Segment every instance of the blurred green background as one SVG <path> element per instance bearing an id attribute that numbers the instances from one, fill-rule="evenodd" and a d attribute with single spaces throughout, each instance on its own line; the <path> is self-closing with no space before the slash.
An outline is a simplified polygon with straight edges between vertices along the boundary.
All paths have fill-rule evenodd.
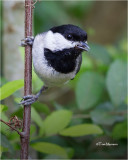
<path id="1" fill-rule="evenodd" d="M 40 1 L 35 4 L 34 13 L 34 20 L 33 27 L 34 35 L 45 31 L 54 26 L 65 24 L 73 24 L 79 26 L 88 33 L 88 43 L 91 49 L 89 53 L 82 53 L 83 59 L 81 69 L 73 81 L 60 88 L 53 88 L 41 95 L 38 102 L 34 103 L 32 106 L 32 120 L 30 140 L 30 157 L 36 159 L 60 159 L 64 158 L 69 159 L 126 159 L 127 149 L 127 105 L 128 101 L 127 92 L 127 1 Z M 4 71 L 2 71 L 2 84 L 1 91 L 3 92 L 2 97 L 1 114 L 3 120 L 7 121 L 10 117 L 15 115 L 22 120 L 23 114 L 23 108 L 17 104 L 24 93 L 18 90 L 23 86 L 23 80 L 11 81 L 6 78 Z M 19 157 L 20 143 L 19 136 L 14 132 L 9 131 L 7 126 L 1 123 L 1 134 L 2 140 L 1 147 L 2 159 L 14 159 Z M 37 92 L 43 84 L 33 71 L 33 93 Z M 24 49 L 17 46 L 20 52 L 19 56 L 24 57 Z M 114 146 L 109 146 L 105 143 L 114 144 L 119 144 Z M 107 145 L 97 145 L 98 141 Z"/>

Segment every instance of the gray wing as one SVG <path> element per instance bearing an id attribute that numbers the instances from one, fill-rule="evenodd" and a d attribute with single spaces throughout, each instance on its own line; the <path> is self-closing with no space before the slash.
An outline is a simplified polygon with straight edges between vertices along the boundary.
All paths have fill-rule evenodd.
<path id="1" fill-rule="evenodd" d="M 82 54 L 80 54 L 78 61 L 77 60 L 78 66 L 76 72 L 75 76 L 79 71 L 82 63 Z M 73 80 L 75 78 L 70 79 Z"/>
<path id="2" fill-rule="evenodd" d="M 79 71 L 82 63 L 82 54 L 80 54 L 78 63 L 78 67 L 76 71 L 76 75 Z"/>

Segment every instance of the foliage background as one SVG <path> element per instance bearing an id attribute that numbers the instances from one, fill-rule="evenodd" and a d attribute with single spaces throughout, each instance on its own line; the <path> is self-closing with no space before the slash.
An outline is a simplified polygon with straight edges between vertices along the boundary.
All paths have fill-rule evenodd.
<path id="1" fill-rule="evenodd" d="M 54 26 L 68 23 L 77 25 L 87 31 L 88 35 L 88 42 L 91 49 L 90 53 L 83 53 L 83 60 L 81 69 L 75 79 L 68 84 L 60 88 L 54 88 L 43 94 L 38 101 L 32 105 L 31 146 L 30 157 L 38 159 L 55 159 L 59 158 L 86 159 L 126 159 L 127 146 L 127 123 L 126 119 L 127 105 L 127 68 L 126 57 L 127 49 L 127 24 L 126 20 L 127 8 L 126 1 L 102 1 L 41 1 L 36 3 L 34 11 L 34 36 L 38 33 L 43 32 Z M 11 116 L 16 115 L 22 120 L 22 107 L 18 105 L 20 98 L 23 94 L 19 89 L 24 86 L 22 80 L 12 82 L 3 75 L 7 75 L 3 71 L 1 85 L 6 84 L 1 88 L 2 96 L 1 115 L 3 120 L 7 121 Z M 19 136 L 14 132 L 9 131 L 7 126 L 1 124 L 1 147 L 2 159 L 11 159 L 18 158 L 20 149 Z M 33 93 L 36 93 L 43 84 L 33 72 Z M 116 144 L 119 146 L 97 146 L 97 142 Z M 24 49 L 19 47 L 14 44 L 18 48 L 23 62 L 24 53 Z M 71 126 L 76 126 L 74 130 Z M 65 129 L 70 128 L 70 132 Z M 4 48 L 2 53 L 4 55 Z"/>

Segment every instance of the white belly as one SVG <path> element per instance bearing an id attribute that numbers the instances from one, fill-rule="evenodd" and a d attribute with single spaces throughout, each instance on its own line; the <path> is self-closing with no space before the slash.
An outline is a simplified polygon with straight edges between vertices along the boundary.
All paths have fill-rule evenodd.
<path id="1" fill-rule="evenodd" d="M 60 86 L 65 83 L 69 81 L 70 79 L 74 78 L 75 74 L 74 72 L 67 74 L 63 74 L 58 72 L 54 70 L 51 70 L 48 66 L 46 70 L 45 66 L 43 67 L 42 65 L 41 70 L 38 70 L 38 68 L 36 64 L 34 65 L 35 71 L 37 74 L 39 76 L 46 86 L 52 87 L 55 86 Z"/>
<path id="2" fill-rule="evenodd" d="M 45 35 L 45 34 L 44 32 L 44 36 L 40 37 L 42 36 L 36 36 L 34 41 L 33 46 L 34 49 L 32 49 L 33 61 L 34 68 L 36 73 L 41 79 L 45 84 L 45 85 L 50 87 L 55 86 L 59 86 L 67 82 L 71 79 L 75 77 L 77 66 L 75 70 L 75 71 L 68 73 L 69 74 L 60 73 L 55 70 L 49 66 L 48 65 L 46 60 L 44 56 L 43 48 L 44 48 L 43 44 L 43 39 Z M 40 43 L 41 41 L 42 43 Z"/>

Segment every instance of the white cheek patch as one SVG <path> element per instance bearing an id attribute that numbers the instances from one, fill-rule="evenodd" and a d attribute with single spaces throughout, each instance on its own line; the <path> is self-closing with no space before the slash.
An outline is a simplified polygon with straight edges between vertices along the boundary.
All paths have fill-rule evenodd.
<path id="1" fill-rule="evenodd" d="M 52 51 L 57 51 L 70 48 L 75 47 L 75 44 L 72 42 L 66 39 L 65 40 L 65 36 L 64 38 L 60 33 L 53 33 L 52 31 L 48 31 L 48 32 L 45 37 L 44 42 L 44 48 L 47 48 L 51 50 Z"/>

